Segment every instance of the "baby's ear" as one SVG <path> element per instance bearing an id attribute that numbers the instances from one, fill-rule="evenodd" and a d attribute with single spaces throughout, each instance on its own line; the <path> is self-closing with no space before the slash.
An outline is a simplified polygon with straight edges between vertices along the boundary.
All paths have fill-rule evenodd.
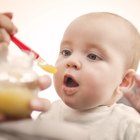
<path id="1" fill-rule="evenodd" d="M 131 90 L 135 84 L 135 75 L 134 77 L 135 73 L 135 70 L 134 69 L 131 69 L 127 70 L 125 74 L 121 83 L 116 90 L 117 92 L 116 91 L 117 95 L 115 100 L 118 101 L 123 95 L 125 93 Z"/>
<path id="2" fill-rule="evenodd" d="M 127 70 L 127 72 L 125 74 L 121 84 L 120 83 L 120 88 L 124 89 L 125 90 L 129 90 L 133 87 L 135 83 L 135 79 L 134 74 L 135 76 L 135 70 L 134 69 L 131 69 Z"/>

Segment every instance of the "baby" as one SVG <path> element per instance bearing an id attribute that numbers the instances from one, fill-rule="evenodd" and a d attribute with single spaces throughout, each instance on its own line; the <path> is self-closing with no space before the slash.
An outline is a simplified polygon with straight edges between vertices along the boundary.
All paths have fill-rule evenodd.
<path id="1" fill-rule="evenodd" d="M 119 104 L 115 103 L 122 97 L 124 91 L 130 90 L 134 84 L 134 75 L 138 65 L 140 56 L 140 36 L 137 30 L 130 22 L 123 18 L 117 15 L 109 13 L 103 12 L 96 13 L 91 13 L 81 16 L 76 19 L 69 25 L 64 34 L 60 47 L 60 52 L 56 64 L 58 71 L 54 76 L 54 83 L 57 93 L 62 100 L 54 102 L 50 110 L 43 115 L 42 114 L 42 118 L 47 120 L 52 119 L 64 122 L 70 122 L 74 123 L 78 125 L 87 131 L 89 135 L 89 139 L 96 139 L 101 140 L 105 139 L 110 140 L 133 140 L 140 139 L 140 117 L 138 113 L 133 109 L 123 104 Z"/>
<path id="2" fill-rule="evenodd" d="M 56 91 L 61 100 L 54 102 L 49 110 L 45 113 L 41 114 L 39 118 L 32 125 L 27 122 L 26 126 L 27 128 L 31 127 L 36 130 L 36 136 L 38 131 L 43 135 L 40 130 L 41 126 L 45 129 L 47 136 L 47 131 L 49 136 L 60 139 L 64 138 L 66 140 L 66 135 L 68 135 L 71 140 L 77 140 L 83 137 L 84 140 L 135 140 L 140 140 L 140 115 L 132 108 L 123 104 L 118 104 L 117 101 L 123 96 L 123 92 L 128 91 L 133 87 L 135 81 L 134 79 L 134 75 L 138 65 L 140 56 L 140 35 L 134 26 L 127 20 L 115 14 L 104 12 L 96 12 L 83 15 L 77 18 L 69 25 L 64 34 L 60 47 L 60 52 L 56 64 L 58 71 L 54 76 L 54 83 Z M 20 125 L 16 131 L 19 132 L 23 125 Z M 49 124 L 53 121 L 52 125 Z M 22 122 L 25 126 L 25 122 Z M 40 122 L 40 125 L 36 125 Z M 6 127 L 4 127 L 6 131 Z"/>

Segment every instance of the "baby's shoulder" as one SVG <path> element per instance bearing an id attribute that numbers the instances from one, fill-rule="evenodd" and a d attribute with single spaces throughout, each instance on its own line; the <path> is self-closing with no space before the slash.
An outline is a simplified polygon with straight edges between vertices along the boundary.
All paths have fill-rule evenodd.
<path id="1" fill-rule="evenodd" d="M 116 113 L 117 116 L 118 114 L 118 118 L 120 115 L 121 118 L 125 118 L 126 121 L 127 119 L 130 120 L 135 120 L 140 122 L 140 115 L 134 108 L 121 103 L 118 104 L 117 103 L 113 109 L 114 113 Z"/>

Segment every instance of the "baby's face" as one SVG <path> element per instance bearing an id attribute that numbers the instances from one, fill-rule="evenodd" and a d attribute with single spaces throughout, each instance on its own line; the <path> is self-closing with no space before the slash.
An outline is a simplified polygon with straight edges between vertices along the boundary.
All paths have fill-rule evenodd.
<path id="1" fill-rule="evenodd" d="M 54 76 L 54 83 L 58 94 L 64 102 L 69 106 L 73 108 L 81 110 L 88 109 L 101 105 L 109 105 L 112 101 L 117 88 L 121 83 L 123 78 L 124 70 L 124 61 L 123 56 L 119 49 L 117 49 L 118 41 L 118 34 L 121 35 L 120 31 L 118 32 L 110 31 L 108 30 L 113 30 L 112 27 L 105 25 L 101 22 L 97 20 L 98 21 L 91 20 L 87 21 L 83 19 L 74 22 L 69 26 L 64 35 L 60 48 L 60 53 L 57 60 L 56 64 L 58 71 Z"/>

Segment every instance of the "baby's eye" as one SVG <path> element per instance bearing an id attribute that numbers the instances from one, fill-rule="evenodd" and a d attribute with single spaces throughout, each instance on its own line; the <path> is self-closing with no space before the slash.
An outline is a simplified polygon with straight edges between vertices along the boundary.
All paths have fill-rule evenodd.
<path id="1" fill-rule="evenodd" d="M 70 56 L 71 55 L 71 51 L 66 49 L 64 50 L 62 50 L 61 53 L 63 56 Z"/>
<path id="2" fill-rule="evenodd" d="M 101 58 L 95 54 L 91 53 L 90 54 L 89 53 L 87 57 L 91 60 L 101 60 Z"/>

